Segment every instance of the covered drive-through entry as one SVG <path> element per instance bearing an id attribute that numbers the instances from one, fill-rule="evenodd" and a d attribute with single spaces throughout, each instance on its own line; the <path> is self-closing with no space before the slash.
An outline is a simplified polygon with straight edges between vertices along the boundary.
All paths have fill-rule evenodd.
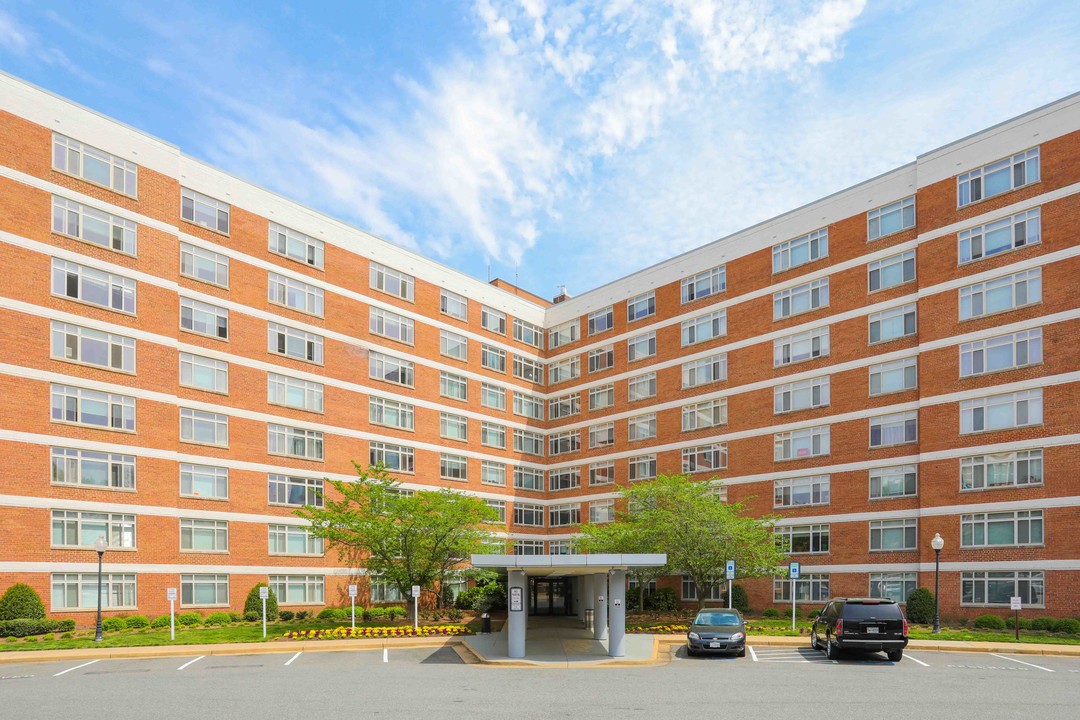
<path id="1" fill-rule="evenodd" d="M 472 564 L 476 567 L 505 569 L 508 574 L 508 613 L 507 630 L 508 658 L 526 658 L 526 632 L 530 614 L 562 614 L 576 616 L 584 627 L 590 619 L 593 640 L 606 641 L 609 657 L 625 657 L 626 574 L 628 570 L 644 567 L 658 567 L 666 564 L 666 556 L 662 554 L 608 554 L 527 556 L 485 555 L 472 555 Z"/>

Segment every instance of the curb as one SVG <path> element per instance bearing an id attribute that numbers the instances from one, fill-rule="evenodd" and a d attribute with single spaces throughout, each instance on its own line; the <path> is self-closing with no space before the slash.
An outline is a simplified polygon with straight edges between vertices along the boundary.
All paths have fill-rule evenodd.
<path id="1" fill-rule="evenodd" d="M 494 668 L 519 668 L 542 669 L 640 667 L 669 664 L 671 656 L 668 648 L 660 649 L 663 644 L 662 636 L 654 636 L 653 647 L 650 657 L 646 659 L 609 658 L 577 661 L 531 661 L 527 659 L 489 659 L 463 640 L 455 649 L 458 655 L 468 664 L 474 664 Z M 665 653 L 667 657 L 660 657 L 660 653 Z M 472 660 L 466 659 L 467 655 Z"/>
<path id="2" fill-rule="evenodd" d="M 1037 655 L 1071 657 L 1080 657 L 1080 645 L 1060 645 L 1033 643 L 1004 643 L 973 641 L 954 641 L 911 639 L 906 649 L 916 651 L 920 650 L 944 652 L 989 653 L 1000 653 L 1020 655 Z M 752 636 L 747 637 L 747 644 L 756 647 L 809 647 L 808 636 Z M 658 642 L 674 646 L 685 644 L 685 637 L 681 635 L 657 635 Z"/>

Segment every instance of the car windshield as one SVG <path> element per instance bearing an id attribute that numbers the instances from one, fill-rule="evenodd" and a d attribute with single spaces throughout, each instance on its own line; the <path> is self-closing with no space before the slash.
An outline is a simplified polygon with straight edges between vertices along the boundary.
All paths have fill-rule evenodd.
<path id="1" fill-rule="evenodd" d="M 698 614 L 694 622 L 697 625 L 715 626 L 732 625 L 738 625 L 740 621 L 738 615 L 734 613 L 720 612 L 713 612 L 709 613 L 702 613 Z"/>

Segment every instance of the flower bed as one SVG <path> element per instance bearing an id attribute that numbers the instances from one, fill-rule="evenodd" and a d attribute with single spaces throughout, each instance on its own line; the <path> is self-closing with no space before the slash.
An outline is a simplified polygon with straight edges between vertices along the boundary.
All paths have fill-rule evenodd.
<path id="1" fill-rule="evenodd" d="M 670 634 L 687 633 L 689 630 L 689 624 L 665 624 L 663 625 L 632 625 L 627 627 L 626 632 L 634 634 Z"/>
<path id="2" fill-rule="evenodd" d="M 366 627 L 339 627 L 331 629 L 290 631 L 282 635 L 282 639 L 295 640 L 319 640 L 358 638 L 428 637 L 465 635 L 472 633 L 467 627 L 459 625 L 438 625 L 415 628 L 408 626 L 388 626 Z"/>

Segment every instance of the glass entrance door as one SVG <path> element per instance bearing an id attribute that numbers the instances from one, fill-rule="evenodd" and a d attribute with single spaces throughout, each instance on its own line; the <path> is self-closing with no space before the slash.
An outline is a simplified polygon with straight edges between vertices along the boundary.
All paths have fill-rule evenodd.
<path id="1" fill-rule="evenodd" d="M 531 602 L 530 615 L 564 615 L 569 614 L 572 604 L 569 597 L 570 584 L 563 578 L 531 578 Z"/>

